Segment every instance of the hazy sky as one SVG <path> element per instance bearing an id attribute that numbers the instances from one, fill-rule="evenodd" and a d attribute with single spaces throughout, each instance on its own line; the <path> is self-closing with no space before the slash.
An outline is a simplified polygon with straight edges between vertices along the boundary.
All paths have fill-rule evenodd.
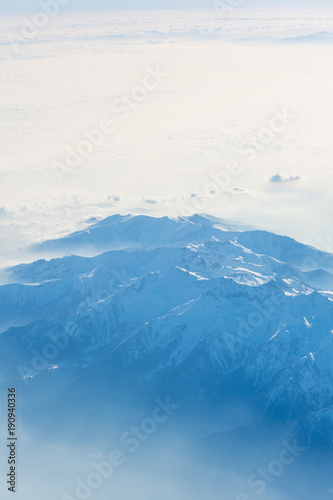
<path id="1" fill-rule="evenodd" d="M 117 213 L 144 213 L 173 216 L 204 212 L 290 236 L 328 251 L 333 251 L 331 188 L 332 183 L 333 71 L 330 36 L 321 33 L 332 31 L 331 16 L 319 11 L 301 9 L 295 14 L 272 15 L 263 11 L 250 16 L 236 13 L 223 19 L 223 27 L 211 4 L 211 12 L 153 13 L 82 15 L 79 20 L 64 16 L 43 29 L 25 30 L 16 18 L 3 20 L 0 32 L 1 157 L 0 174 L 0 261 L 22 261 L 21 249 L 32 242 L 61 235 L 85 226 L 84 221 Z M 115 126 L 101 135 L 98 129 L 106 119 Z M 80 0 L 82 5 L 93 5 L 86 0 Z"/>
<path id="2" fill-rule="evenodd" d="M 55 0 L 15 0 L 15 2 L 0 2 L 0 14 L 4 15 L 9 14 L 32 13 L 40 10 L 42 4 L 57 2 L 63 12 L 68 11 L 78 11 L 121 10 L 154 9 L 185 8 L 210 8 L 214 2 L 209 0 L 122 0 L 121 2 L 117 0 Z M 243 0 L 239 0 L 241 8 L 260 7 L 264 8 L 277 7 L 315 7 L 322 8 L 332 6 L 332 0 Z M 228 4 L 228 0 L 224 1 Z"/>

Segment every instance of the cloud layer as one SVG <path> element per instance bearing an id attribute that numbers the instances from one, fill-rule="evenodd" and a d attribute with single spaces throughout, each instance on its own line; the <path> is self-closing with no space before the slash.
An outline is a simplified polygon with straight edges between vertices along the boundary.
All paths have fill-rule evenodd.
<path id="1" fill-rule="evenodd" d="M 236 219 L 316 245 L 319 239 L 326 240 L 331 236 L 331 177 L 333 101 L 332 96 L 333 73 L 331 51 L 328 47 L 315 45 L 222 43 L 209 35 L 222 22 L 215 17 L 177 11 L 171 14 L 69 16 L 60 18 L 31 41 L 16 47 L 0 46 L 2 78 L 1 85 L 1 111 L 3 130 L 0 138 L 2 153 L 0 193 L 1 197 L 0 224 L 4 234 L 1 252 L 12 258 L 12 250 L 32 241 L 63 234 L 80 226 L 88 219 L 105 217 L 113 213 L 144 213 L 176 215 L 203 212 L 230 219 Z M 257 33 L 260 39 L 266 33 L 283 38 L 288 33 L 308 33 L 319 28 L 323 16 L 303 11 L 296 16 L 284 15 L 272 17 L 262 13 L 253 19 L 235 14 L 223 23 L 225 33 L 246 36 Z M 285 189 L 274 189 L 273 183 L 283 185 Z M 193 37 L 185 35 L 190 26 Z M 13 30 L 13 20 L 6 30 Z"/>

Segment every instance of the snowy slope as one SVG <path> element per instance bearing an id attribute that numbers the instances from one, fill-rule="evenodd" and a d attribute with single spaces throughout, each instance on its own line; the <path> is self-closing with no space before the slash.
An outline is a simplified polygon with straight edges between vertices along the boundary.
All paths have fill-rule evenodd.
<path id="1" fill-rule="evenodd" d="M 89 251 L 95 253 L 112 249 L 137 248 L 149 248 L 161 246 L 182 246 L 188 243 L 199 243 L 215 237 L 219 239 L 224 238 L 228 239 L 228 235 L 237 234 L 244 226 L 236 227 L 230 223 L 220 219 L 204 216 L 181 217 L 177 218 L 164 217 L 160 219 L 146 216 L 135 216 L 129 215 L 125 216 L 115 215 L 94 224 L 85 230 L 77 232 L 63 238 L 47 241 L 33 248 L 40 252 L 58 252 L 66 256 L 70 252 L 81 254 Z M 223 232 L 229 233 L 224 237 Z"/>
<path id="2" fill-rule="evenodd" d="M 9 284 L 0 287 L 1 336 L 0 347 L 6 356 L 1 368 L 1 381 L 16 379 L 18 384 L 29 383 L 32 391 L 48 383 L 58 392 L 57 385 L 70 370 L 72 390 L 79 390 L 79 381 L 86 372 L 97 384 L 103 372 L 103 384 L 113 381 L 113 391 L 133 391 L 133 383 L 143 387 L 146 395 L 167 392 L 184 401 L 200 401 L 251 396 L 254 408 L 277 419 L 294 421 L 307 436 L 331 439 L 327 433 L 332 428 L 333 382 L 333 304 L 331 273 L 319 269 L 320 263 L 331 269 L 332 255 L 320 253 L 291 239 L 260 231 L 249 231 L 212 218 L 200 216 L 179 219 L 115 216 L 93 225 L 90 229 L 59 240 L 44 243 L 41 248 L 57 253 L 90 245 L 97 252 L 110 247 L 114 249 L 92 257 L 71 256 L 19 266 L 9 270 Z M 36 369 L 32 353 L 40 353 L 58 335 L 68 336 L 67 346 Z M 303 263 L 313 259 L 314 251 L 318 262 L 317 276 Z M 322 273 L 325 277 L 325 288 L 320 288 Z M 103 405 L 110 402 L 107 393 Z"/>

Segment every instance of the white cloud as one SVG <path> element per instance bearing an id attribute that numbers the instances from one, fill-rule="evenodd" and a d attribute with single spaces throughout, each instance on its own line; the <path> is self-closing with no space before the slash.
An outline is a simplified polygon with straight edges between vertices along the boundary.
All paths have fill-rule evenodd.
<path id="1" fill-rule="evenodd" d="M 145 203 L 153 205 L 157 204 L 157 200 L 155 198 L 151 197 L 144 197 L 143 196 L 142 201 Z"/>
<path id="2" fill-rule="evenodd" d="M 0 206 L 0 217 L 4 217 L 8 215 L 8 209 L 7 211 L 6 207 L 2 206 L 1 208 Z"/>
<path id="3" fill-rule="evenodd" d="M 275 183 L 281 183 L 288 182 L 297 181 L 301 179 L 301 176 L 299 175 L 293 175 L 289 176 L 283 175 L 276 173 L 278 174 L 274 174 L 270 179 L 270 182 Z"/>
<path id="4" fill-rule="evenodd" d="M 118 193 L 114 194 L 112 194 L 108 196 L 107 200 L 113 203 L 117 203 L 116 204 L 122 201 L 123 197 L 123 195 Z"/>
<path id="5" fill-rule="evenodd" d="M 224 191 L 224 195 L 225 194 L 229 196 L 241 195 L 248 194 L 248 191 L 242 188 L 235 187 L 235 188 L 228 190 Z"/>
<path id="6" fill-rule="evenodd" d="M 12 222 L 5 229 L 1 250 L 11 256 L 12 250 L 26 242 L 59 235 L 80 228 L 82 223 L 94 217 L 99 219 L 115 213 L 146 212 L 155 215 L 177 215 L 184 205 L 192 211 L 204 211 L 224 218 L 235 219 L 316 244 L 316 235 L 331 235 L 330 191 L 331 161 L 333 150 L 331 136 L 333 99 L 332 95 L 333 75 L 329 64 L 331 51 L 325 47 L 313 46 L 306 51 L 298 45 L 243 45 L 221 42 L 222 38 L 263 37 L 272 32 L 278 38 L 329 29 L 322 15 L 305 11 L 293 16 L 269 16 L 263 12 L 251 17 L 235 15 L 222 22 L 211 16 L 177 11 L 168 15 L 160 13 L 115 14 L 63 17 L 40 35 L 39 43 L 26 43 L 14 57 L 8 46 L 0 44 L 3 81 L 0 87 L 3 130 L 0 138 L 2 153 L 0 188 L 2 222 Z M 63 157 L 67 147 L 80 141 L 82 130 L 93 130 L 109 113 L 110 105 L 118 96 L 126 96 L 142 81 L 146 67 L 160 64 L 170 75 L 117 129 L 113 134 L 59 181 L 53 167 L 55 159 Z M 272 144 L 265 130 L 271 122 L 273 110 L 286 108 L 297 111 L 297 117 L 283 128 L 274 120 L 276 132 Z M 241 165 L 241 174 L 225 178 L 216 194 L 216 179 L 232 160 Z M 299 179 L 291 197 L 288 189 L 272 189 L 282 183 Z M 5 42 L 9 29 L 4 21 L 0 42 Z M 189 26 L 197 29 L 197 41 L 189 36 Z M 242 149 L 244 142 L 253 146 L 244 156 Z M 297 168 L 298 175 L 282 175 L 275 172 L 293 172 Z M 203 204 L 208 193 L 209 204 Z"/>

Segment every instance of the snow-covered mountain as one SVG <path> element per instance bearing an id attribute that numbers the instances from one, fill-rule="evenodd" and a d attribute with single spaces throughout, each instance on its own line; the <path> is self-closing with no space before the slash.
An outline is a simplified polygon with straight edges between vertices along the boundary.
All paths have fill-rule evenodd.
<path id="1" fill-rule="evenodd" d="M 264 391 L 261 402 L 268 408 L 273 405 L 300 413 L 319 410 L 333 403 L 332 364 L 333 355 L 332 316 L 333 276 L 327 269 L 333 269 L 333 256 L 316 251 L 291 239 L 260 231 L 246 231 L 217 219 L 201 216 L 180 219 L 121 216 L 114 216 L 93 225 L 88 229 L 59 240 L 48 241 L 40 246 L 40 250 L 70 252 L 76 249 L 115 249 L 91 258 L 68 257 L 11 268 L 10 283 L 0 288 L 3 341 L 13 336 L 13 327 L 20 327 L 15 335 L 22 335 L 23 344 L 33 342 L 37 332 L 65 328 L 69 321 L 76 325 L 74 337 L 85 346 L 79 354 L 92 361 L 105 354 L 121 359 L 124 366 L 149 358 L 144 375 L 150 377 L 166 370 L 182 370 L 189 362 L 196 375 L 191 382 L 199 387 L 202 378 L 196 370 L 202 362 L 212 373 L 212 379 L 217 382 L 223 376 L 243 369 L 245 379 Z M 320 287 L 320 275 L 325 283 L 325 290 Z M 319 268 L 313 269 L 315 255 Z M 309 262 L 313 268 L 306 271 Z"/>
<path id="2" fill-rule="evenodd" d="M 171 217 L 156 218 L 147 216 L 115 215 L 90 225 L 84 230 L 76 232 L 59 239 L 48 240 L 31 248 L 41 254 L 48 254 L 62 256 L 73 254 L 78 255 L 95 255 L 109 250 L 150 249 L 162 247 L 185 247 L 189 244 L 197 244 L 216 240 L 220 242 L 225 241 L 236 240 L 256 253 L 264 254 L 308 270 L 316 270 L 320 269 L 333 271 L 333 256 L 314 248 L 301 244 L 290 238 L 263 231 L 256 231 L 251 227 L 238 222 L 232 222 L 206 215 L 196 215 L 188 217 L 169 218 Z"/>
<path id="3" fill-rule="evenodd" d="M 103 412 L 129 397 L 133 406 L 169 395 L 187 407 L 203 408 L 233 403 L 238 413 L 246 404 L 251 412 L 262 417 L 243 423 L 237 432 L 243 427 L 260 429 L 262 419 L 270 419 L 297 432 L 311 446 L 332 444 L 333 414 L 333 256 L 298 243 L 292 239 L 203 216 L 176 219 L 123 216 L 114 216 L 93 225 L 88 230 L 41 244 L 38 250 L 69 255 L 49 261 L 42 260 L 8 269 L 8 283 L 0 287 L 1 334 L 0 347 L 3 357 L 0 380 L 5 384 L 15 381 L 26 395 L 25 407 L 28 419 L 33 417 L 28 401 L 48 400 L 50 413 L 69 404 L 80 413 L 87 412 L 97 394 L 102 397 L 99 401 L 99 411 Z M 78 254 L 88 250 L 94 257 L 69 256 L 75 249 Z M 216 425 L 224 419 L 218 411 L 212 414 Z M 46 394 L 52 394 L 52 404 Z"/>
<path id="4" fill-rule="evenodd" d="M 188 218 L 184 217 L 175 218 L 165 217 L 160 219 L 147 216 L 137 216 L 129 215 L 125 216 L 115 215 L 90 225 L 87 229 L 74 233 L 62 238 L 48 241 L 33 247 L 36 251 L 58 253 L 68 255 L 68 253 L 85 254 L 86 252 L 97 253 L 108 250 L 115 249 L 144 248 L 144 249 L 165 246 L 185 246 L 190 242 L 194 244 L 209 240 L 213 238 L 222 238 L 222 233 L 238 233 L 247 227 L 237 223 L 237 227 L 230 222 L 208 216 L 204 217 L 196 215 Z"/>

